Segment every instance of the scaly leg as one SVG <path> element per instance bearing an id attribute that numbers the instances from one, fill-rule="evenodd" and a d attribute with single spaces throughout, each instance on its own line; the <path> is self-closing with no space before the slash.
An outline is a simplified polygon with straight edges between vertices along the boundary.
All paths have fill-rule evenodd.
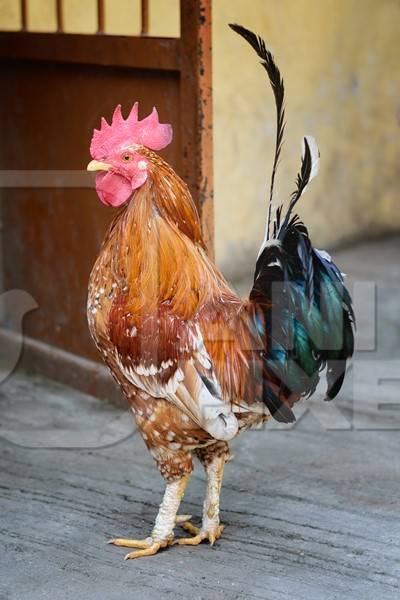
<path id="1" fill-rule="evenodd" d="M 220 525 L 219 514 L 219 505 L 222 480 L 226 456 L 221 456 L 215 456 L 210 463 L 205 466 L 207 477 L 207 492 L 203 507 L 203 516 L 201 529 L 194 526 L 189 522 L 182 523 L 181 526 L 187 531 L 195 535 L 194 537 L 177 539 L 174 543 L 181 545 L 197 545 L 207 539 L 212 546 L 218 538 L 219 539 L 225 526 Z"/>
<path id="2" fill-rule="evenodd" d="M 155 523 L 151 536 L 145 539 L 141 540 L 118 538 L 110 540 L 108 543 L 129 548 L 139 548 L 139 550 L 129 553 L 123 558 L 126 560 L 156 554 L 160 549 L 172 544 L 173 540 L 173 531 L 176 522 L 180 522 L 183 516 L 177 517 L 177 512 L 190 476 L 186 475 L 177 481 L 171 483 L 167 483 L 165 492 Z"/>

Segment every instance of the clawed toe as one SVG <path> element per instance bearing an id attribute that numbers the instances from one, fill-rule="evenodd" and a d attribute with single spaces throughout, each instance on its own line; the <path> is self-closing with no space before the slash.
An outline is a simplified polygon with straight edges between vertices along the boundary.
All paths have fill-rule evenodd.
<path id="1" fill-rule="evenodd" d="M 146 548 L 132 552 L 129 553 L 125 555 L 124 560 L 139 558 L 141 557 L 155 555 L 159 550 L 162 546 L 160 542 L 154 542 L 152 545 Z"/>
<path id="2" fill-rule="evenodd" d="M 188 521 L 192 518 L 192 515 L 177 515 L 176 518 L 176 523 L 181 525 L 184 526 L 184 523 Z"/>
<path id="3" fill-rule="evenodd" d="M 146 549 L 150 547 L 153 543 L 153 538 L 149 537 L 141 540 L 132 539 L 118 538 L 108 540 L 106 544 L 110 544 L 123 547 L 134 548 Z"/>
<path id="4" fill-rule="evenodd" d="M 223 525 L 219 525 L 218 527 L 212 530 L 208 533 L 208 539 L 210 543 L 210 545 L 214 545 L 215 541 L 217 541 L 221 536 L 224 530 L 225 526 Z"/>
<path id="5" fill-rule="evenodd" d="M 191 523 L 187 521 L 180 523 L 180 524 L 182 528 L 186 531 L 187 531 L 193 535 L 197 535 L 200 533 L 200 529 Z"/>
<path id="6" fill-rule="evenodd" d="M 112 539 L 107 542 L 108 544 L 112 544 L 116 546 L 131 548 L 137 548 L 138 550 L 129 553 L 125 555 L 124 560 L 133 559 L 156 554 L 161 549 L 173 543 L 171 539 L 164 541 L 156 541 L 151 537 L 147 538 L 142 540 L 119 538 Z"/>
<path id="7" fill-rule="evenodd" d="M 181 538 L 177 539 L 172 543 L 179 545 L 197 545 L 206 540 L 212 545 L 220 538 L 224 529 L 224 525 L 219 525 L 215 527 L 208 531 L 204 531 L 194 526 L 190 523 L 183 523 L 182 526 L 185 530 L 195 535 L 190 538 Z"/>

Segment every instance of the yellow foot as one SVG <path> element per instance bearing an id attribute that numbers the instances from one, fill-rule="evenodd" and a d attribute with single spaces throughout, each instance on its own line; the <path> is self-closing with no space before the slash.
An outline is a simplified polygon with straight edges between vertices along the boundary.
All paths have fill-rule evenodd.
<path id="1" fill-rule="evenodd" d="M 159 542 L 154 542 L 148 547 L 132 552 L 129 553 L 124 556 L 124 560 L 139 558 L 141 557 L 154 555 L 158 552 L 161 547 L 164 547 L 169 544 L 162 544 Z"/>
<path id="2" fill-rule="evenodd" d="M 156 554 L 158 550 L 172 544 L 174 539 L 170 539 L 162 542 L 154 541 L 150 535 L 148 538 L 140 540 L 136 539 L 119 538 L 111 539 L 106 543 L 118 546 L 130 548 L 136 548 L 140 550 L 128 553 L 124 558 L 124 560 L 138 558 L 144 556 L 148 556 Z M 176 523 L 183 524 L 181 523 L 186 523 L 191 519 L 192 515 L 177 515 L 176 519 Z"/>
<path id="3" fill-rule="evenodd" d="M 142 540 L 119 538 L 109 540 L 107 543 L 119 546 L 131 548 L 138 548 L 139 550 L 129 553 L 125 555 L 124 560 L 132 559 L 141 557 L 146 556 L 150 556 L 156 554 L 160 549 L 172 544 L 172 540 L 168 540 L 161 542 L 155 541 L 150 537 Z"/>
<path id="4" fill-rule="evenodd" d="M 176 523 L 179 524 L 186 523 L 184 522 L 190 521 L 190 520 L 192 517 L 192 515 L 177 515 L 176 518 Z"/>
<path id="5" fill-rule="evenodd" d="M 185 545 L 199 545 L 203 540 L 208 540 L 212 546 L 221 536 L 224 529 L 224 525 L 219 525 L 214 527 L 208 531 L 204 531 L 193 525 L 189 522 L 185 522 L 180 524 L 185 530 L 194 535 L 194 537 L 188 538 L 180 538 L 175 540 L 172 544 Z"/>

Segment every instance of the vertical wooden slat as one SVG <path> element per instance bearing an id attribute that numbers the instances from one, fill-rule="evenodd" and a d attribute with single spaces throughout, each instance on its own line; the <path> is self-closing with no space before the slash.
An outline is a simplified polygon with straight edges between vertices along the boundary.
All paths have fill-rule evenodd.
<path id="1" fill-rule="evenodd" d="M 25 31 L 27 30 L 28 22 L 27 24 L 28 16 L 28 12 L 27 1 L 29 0 L 21 0 L 20 4 L 21 18 L 21 30 Z"/>
<path id="2" fill-rule="evenodd" d="M 59 32 L 63 32 L 64 28 L 63 13 L 63 1 L 61 0 L 56 0 L 56 13 L 57 31 Z"/>
<path id="3" fill-rule="evenodd" d="M 105 13 L 104 0 L 98 0 L 97 3 L 97 7 L 98 23 L 97 32 L 101 34 L 105 32 Z"/>
<path id="4" fill-rule="evenodd" d="M 180 102 L 183 169 L 181 175 L 189 186 L 201 216 L 203 232 L 209 253 L 213 256 L 214 221 L 213 214 L 213 172 L 212 101 L 212 74 L 211 11 L 212 0 L 181 0 L 181 81 Z"/>
<path id="5" fill-rule="evenodd" d="M 149 0 L 141 0 L 141 35 L 148 35 L 149 31 Z"/>

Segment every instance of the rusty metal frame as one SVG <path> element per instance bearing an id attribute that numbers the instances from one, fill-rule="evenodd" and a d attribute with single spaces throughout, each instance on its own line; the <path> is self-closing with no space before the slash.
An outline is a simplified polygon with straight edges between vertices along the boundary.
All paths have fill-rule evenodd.
<path id="1" fill-rule="evenodd" d="M 148 35 L 149 31 L 149 0 L 141 0 L 141 35 Z"/>
<path id="2" fill-rule="evenodd" d="M 214 222 L 213 211 L 213 180 L 212 157 L 213 146 L 212 123 L 213 119 L 212 110 L 212 77 L 211 0 L 202 0 L 198 1 L 181 2 L 181 92 L 182 133 L 183 145 L 183 177 L 190 187 L 196 201 L 202 220 L 203 232 L 209 252 L 213 255 Z"/>
<path id="3" fill-rule="evenodd" d="M 105 32 L 105 11 L 104 0 L 97 0 L 97 21 L 98 19 L 97 33 L 101 34 Z"/>

